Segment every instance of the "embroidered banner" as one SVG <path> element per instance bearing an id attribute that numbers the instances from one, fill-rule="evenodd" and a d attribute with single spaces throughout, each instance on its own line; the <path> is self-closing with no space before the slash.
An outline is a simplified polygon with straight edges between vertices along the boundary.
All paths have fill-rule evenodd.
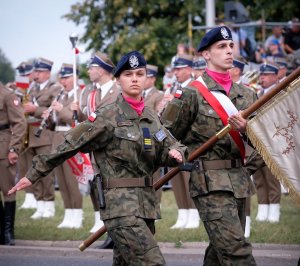
<path id="1" fill-rule="evenodd" d="M 300 80 L 299 78 L 289 86 L 286 92 L 281 93 L 275 97 L 258 111 L 256 116 L 248 122 L 247 130 L 247 134 L 251 141 L 263 158 L 273 174 L 282 183 L 284 187 L 289 189 L 289 195 L 291 196 L 298 206 L 300 206 L 300 120 L 300 110 L 299 106 L 300 92 Z"/>

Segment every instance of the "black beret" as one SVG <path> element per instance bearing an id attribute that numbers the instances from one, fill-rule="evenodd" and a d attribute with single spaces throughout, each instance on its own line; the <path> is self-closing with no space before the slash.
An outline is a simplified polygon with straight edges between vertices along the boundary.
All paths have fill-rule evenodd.
<path id="1" fill-rule="evenodd" d="M 114 74 L 115 77 L 119 77 L 122 71 L 123 72 L 125 70 L 131 70 L 141 68 L 146 68 L 146 66 L 147 64 L 145 59 L 142 54 L 137 51 L 133 51 L 123 55 L 123 56 L 118 63 L 115 69 Z"/>
<path id="2" fill-rule="evenodd" d="M 215 42 L 223 40 L 232 40 L 232 36 L 231 32 L 229 28 L 225 26 L 220 26 L 212 29 L 208 32 L 205 35 L 202 39 L 199 46 L 197 51 L 200 52 L 204 50 L 208 47 L 215 43 Z"/>

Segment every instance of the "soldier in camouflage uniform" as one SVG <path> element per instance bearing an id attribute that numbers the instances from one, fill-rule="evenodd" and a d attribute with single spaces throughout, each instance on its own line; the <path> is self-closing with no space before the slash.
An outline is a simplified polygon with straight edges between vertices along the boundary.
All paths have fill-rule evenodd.
<path id="1" fill-rule="evenodd" d="M 252 255 L 252 245 L 244 238 L 245 214 L 245 199 L 254 193 L 254 187 L 249 174 L 242 165 L 242 158 L 239 148 L 228 134 L 199 157 L 199 170 L 192 171 L 190 181 L 190 194 L 198 210 L 208 235 L 210 242 L 205 254 L 204 265 L 257 265 Z M 230 79 L 228 70 L 232 67 L 233 59 L 233 43 L 230 31 L 226 26 L 215 28 L 208 32 L 202 40 L 198 51 L 201 52 L 207 63 L 207 68 L 203 76 L 198 78 L 199 82 L 203 81 L 205 90 L 209 90 L 222 104 L 227 98 L 227 105 L 231 102 L 231 106 L 221 105 L 229 115 L 228 120 L 235 130 L 245 131 L 247 121 L 241 117 L 237 110 L 243 110 L 256 100 L 255 93 L 249 93 L 249 89 L 234 83 Z M 175 137 L 188 147 L 189 152 L 193 151 L 204 143 L 224 126 L 219 116 L 209 103 L 203 97 L 194 86 L 190 84 L 184 90 L 180 90 L 175 93 L 175 97 L 168 105 L 162 116 L 162 121 Z M 262 161 L 252 160 L 257 164 Z M 251 164 L 253 168 L 259 166 Z M 191 84 L 200 84 L 195 81 Z M 230 112 L 235 115 L 230 116 Z"/>
<path id="2" fill-rule="evenodd" d="M 183 161 L 186 155 L 186 147 L 177 142 L 161 124 L 155 112 L 145 107 L 141 95 L 146 77 L 146 61 L 140 53 L 133 51 L 123 56 L 116 67 L 115 76 L 122 90 L 116 101 L 98 109 L 90 115 L 89 119 L 66 133 L 64 142 L 57 149 L 56 153 L 48 155 L 39 155 L 34 158 L 32 167 L 27 174 L 8 194 L 11 194 L 30 185 L 47 174 L 56 166 L 79 151 L 86 153 L 92 151 L 103 179 L 104 195 L 106 207 L 101 210 L 101 216 L 109 233 L 115 244 L 114 249 L 114 265 L 166 265 L 163 256 L 153 236 L 155 230 L 154 221 L 160 217 L 159 207 L 156 202 L 152 176 L 158 167 L 162 165 L 174 166 Z"/>

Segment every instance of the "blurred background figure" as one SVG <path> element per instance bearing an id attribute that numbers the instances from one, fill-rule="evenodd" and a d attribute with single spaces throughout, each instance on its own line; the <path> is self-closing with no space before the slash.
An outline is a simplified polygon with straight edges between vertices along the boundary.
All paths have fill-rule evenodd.
<path id="1" fill-rule="evenodd" d="M 163 77 L 163 91 L 167 91 L 165 90 L 170 89 L 176 80 L 176 78 L 173 72 L 171 67 L 168 65 L 167 67 L 166 65 L 164 72 L 165 70 L 165 73 Z"/>
<path id="2" fill-rule="evenodd" d="M 192 70 L 193 76 L 193 78 L 196 79 L 204 73 L 206 66 L 206 62 L 203 57 L 195 57 L 193 61 L 193 67 L 192 65 L 193 72 Z"/>
<path id="3" fill-rule="evenodd" d="M 264 221 L 275 223 L 279 222 L 280 216 L 281 187 L 280 182 L 276 179 L 267 166 L 266 166 L 256 171 L 253 177 L 257 192 L 258 206 L 258 212 L 256 218 L 256 220 L 261 222 Z M 273 63 L 266 64 L 262 64 L 260 68 L 260 76 L 259 78 L 262 89 L 257 96 L 260 97 L 269 91 L 273 89 L 278 82 L 278 66 Z"/>
<path id="4" fill-rule="evenodd" d="M 26 122 L 22 106 L 20 101 L 13 91 L 10 90 L 3 86 L 0 81 L 0 137 L 1 141 L 0 158 L 0 170 L 1 174 L 0 183 L 0 245 L 15 245 L 14 232 L 14 227 L 16 208 L 16 195 L 12 195 L 8 196 L 7 194 L 11 186 L 14 186 L 17 169 L 17 164 L 18 156 L 22 148 L 24 132 L 26 131 Z M 1 198 L 3 193 L 3 199 Z"/>
<path id="5" fill-rule="evenodd" d="M 56 116 L 50 116 L 51 122 L 55 124 L 55 130 L 53 138 L 52 152 L 56 149 L 58 145 L 64 141 L 64 133 L 72 128 L 74 121 L 74 114 L 71 109 L 71 105 L 74 100 L 74 96 L 75 92 L 79 96 L 80 91 L 79 87 L 74 88 L 73 64 L 69 64 L 63 63 L 59 72 L 59 81 L 64 89 L 63 94 L 59 100 L 52 102 L 53 113 L 54 111 Z M 64 204 L 64 217 L 62 222 L 56 227 L 61 228 L 79 228 L 82 226 L 83 214 L 82 207 L 83 201 L 82 196 L 79 190 L 78 183 L 73 173 L 69 163 L 66 161 L 54 169 L 54 172 L 57 179 L 59 188 Z M 56 121 L 53 121 L 54 117 Z M 78 76 L 78 69 L 77 74 Z"/>
<path id="6" fill-rule="evenodd" d="M 300 49 L 300 23 L 298 18 L 293 18 L 292 21 L 291 28 L 285 33 L 284 38 L 284 48 L 286 52 L 286 53 L 290 54 Z"/>

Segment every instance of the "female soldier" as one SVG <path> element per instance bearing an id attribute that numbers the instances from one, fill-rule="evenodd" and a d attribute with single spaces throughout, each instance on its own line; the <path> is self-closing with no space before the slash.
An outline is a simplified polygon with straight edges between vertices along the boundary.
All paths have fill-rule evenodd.
<path id="1" fill-rule="evenodd" d="M 56 166 L 79 151 L 84 152 L 92 151 L 98 164 L 103 179 L 104 197 L 106 205 L 101 211 L 101 215 L 109 234 L 115 243 L 114 250 L 114 265 L 165 265 L 165 261 L 157 244 L 153 237 L 154 231 L 154 220 L 160 218 L 159 207 L 156 202 L 152 176 L 159 166 L 166 165 L 173 166 L 184 160 L 185 147 L 178 143 L 161 124 L 155 113 L 146 107 L 141 96 L 146 78 L 146 62 L 143 56 L 135 50 L 123 56 L 116 67 L 114 74 L 121 89 L 121 93 L 115 102 L 99 109 L 89 117 L 87 121 L 83 122 L 66 134 L 64 143 L 57 147 L 56 152 L 49 155 L 39 155 L 34 158 L 32 167 L 25 177 L 21 179 L 17 185 L 10 190 L 9 195 L 28 186 L 48 173 Z"/>

